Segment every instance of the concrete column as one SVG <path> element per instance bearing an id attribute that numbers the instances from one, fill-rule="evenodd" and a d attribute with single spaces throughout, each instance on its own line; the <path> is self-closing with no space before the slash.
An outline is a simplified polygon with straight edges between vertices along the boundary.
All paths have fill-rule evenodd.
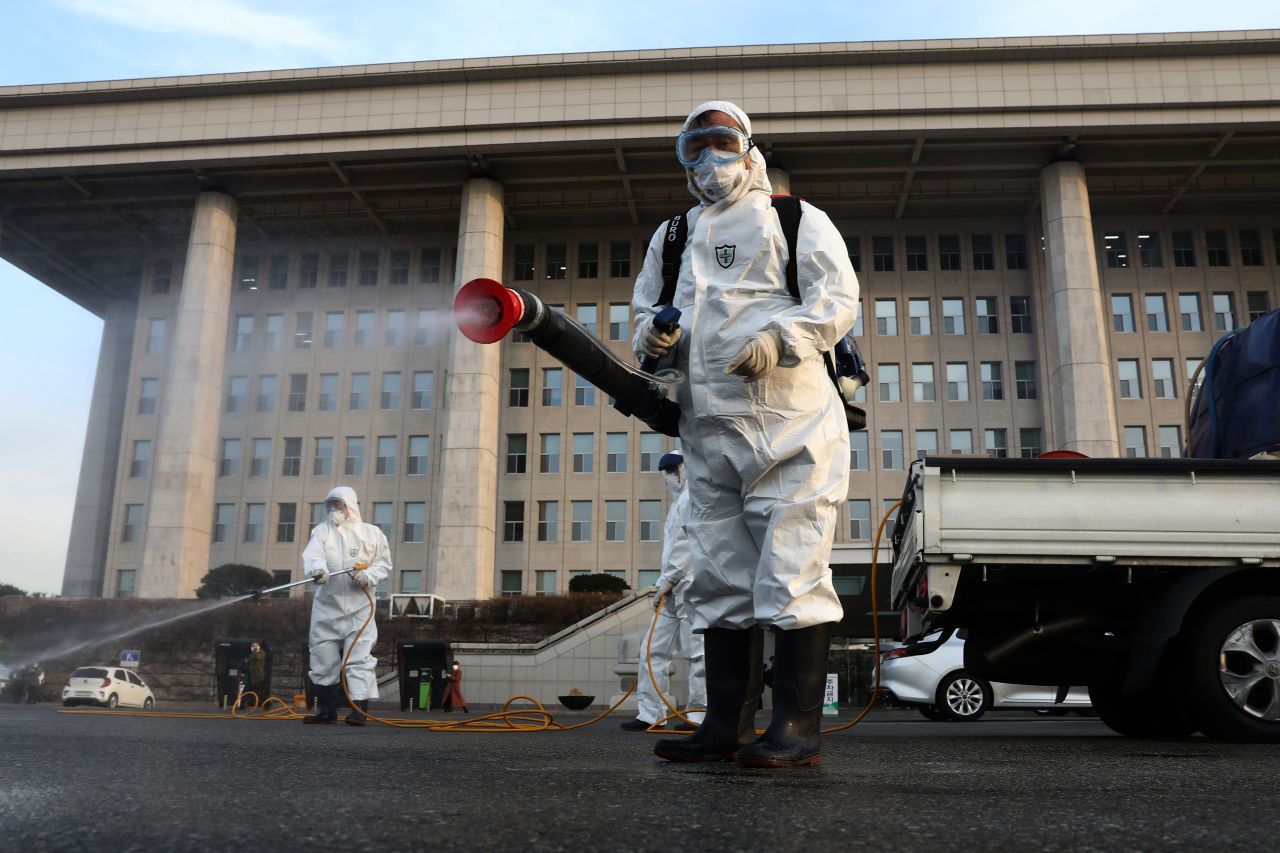
<path id="1" fill-rule="evenodd" d="M 433 582 L 427 589 L 448 600 L 492 598 L 493 593 L 499 436 L 500 346 L 475 344 L 454 330 L 449 337 L 438 474 L 432 512 L 434 524 L 430 569 Z M 488 178 L 474 178 L 464 186 L 460 218 L 455 289 L 476 277 L 502 278 L 504 213 L 502 185 Z"/>
<path id="2" fill-rule="evenodd" d="M 1042 170 L 1040 180 L 1046 255 L 1045 298 L 1052 342 L 1045 376 L 1057 399 L 1053 409 L 1054 431 L 1060 449 L 1076 450 L 1090 456 L 1111 457 L 1118 456 L 1118 438 L 1113 374 L 1105 330 L 1105 317 L 1091 221 L 1091 214 L 1083 167 L 1075 162 L 1057 162 Z"/>
<path id="3" fill-rule="evenodd" d="M 217 191 L 199 194 L 194 210 L 172 344 L 170 368 L 160 391 L 160 416 L 151 493 L 146 511 L 147 527 L 138 590 L 139 597 L 191 597 L 208 569 L 224 359 L 236 235 L 237 204 L 233 198 Z"/>
<path id="4" fill-rule="evenodd" d="M 782 195 L 791 195 L 791 184 L 790 173 L 783 169 L 770 166 L 767 170 L 767 176 L 775 194 Z"/>
<path id="5" fill-rule="evenodd" d="M 61 593 L 65 597 L 94 597 L 102 595 L 120 445 L 128 387 L 137 305 L 130 300 L 114 299 L 109 301 L 103 316 L 104 325 L 83 453 Z"/>

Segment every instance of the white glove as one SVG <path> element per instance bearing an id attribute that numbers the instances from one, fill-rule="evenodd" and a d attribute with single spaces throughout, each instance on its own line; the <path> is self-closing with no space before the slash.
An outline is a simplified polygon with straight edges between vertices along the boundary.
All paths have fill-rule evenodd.
<path id="1" fill-rule="evenodd" d="M 724 370 L 725 373 L 744 377 L 744 381 L 749 382 L 759 380 L 771 372 L 777 365 L 780 358 L 782 346 L 781 337 L 777 331 L 769 330 L 753 335 Z"/>
<path id="2" fill-rule="evenodd" d="M 320 567 L 312 571 L 312 578 L 315 584 L 323 584 L 327 582 L 329 574 L 326 567 Z"/>
<path id="3" fill-rule="evenodd" d="M 668 600 L 664 605 L 664 609 L 669 609 L 669 600 L 670 596 L 676 584 L 670 579 L 665 579 L 658 585 L 656 593 L 653 599 L 653 609 L 658 611 L 659 603 L 665 595 Z"/>
<path id="4" fill-rule="evenodd" d="M 665 333 L 654 328 L 652 316 L 646 322 L 640 337 L 639 347 L 642 353 L 649 356 L 659 358 L 665 356 L 668 352 L 678 341 L 682 335 L 682 331 L 678 326 L 672 333 Z"/>
<path id="5" fill-rule="evenodd" d="M 351 572 L 351 578 L 354 585 L 362 589 L 368 589 L 375 586 L 374 580 L 370 577 L 367 571 L 362 570 Z"/>

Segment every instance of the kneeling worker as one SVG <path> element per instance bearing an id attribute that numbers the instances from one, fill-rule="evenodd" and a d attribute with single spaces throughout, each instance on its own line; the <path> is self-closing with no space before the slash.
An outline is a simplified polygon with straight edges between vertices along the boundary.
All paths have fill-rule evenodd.
<path id="1" fill-rule="evenodd" d="M 304 573 L 320 585 L 313 598 L 310 633 L 310 677 L 316 687 L 317 713 L 304 718 L 304 724 L 335 723 L 342 694 L 340 671 L 345 651 L 350 647 L 346 669 L 347 690 L 356 706 L 344 721 L 352 725 L 365 725 L 369 699 L 378 698 L 374 657 L 370 654 L 377 638 L 376 622 L 370 618 L 370 596 L 366 594 L 391 574 L 392 566 L 387 539 L 378 527 L 362 522 L 354 490 L 341 486 L 330 491 L 324 505 L 329 518 L 315 527 L 302 556 Z M 329 579 L 331 574 L 351 569 L 350 574 Z M 354 639 L 366 619 L 370 620 L 358 640 Z"/>

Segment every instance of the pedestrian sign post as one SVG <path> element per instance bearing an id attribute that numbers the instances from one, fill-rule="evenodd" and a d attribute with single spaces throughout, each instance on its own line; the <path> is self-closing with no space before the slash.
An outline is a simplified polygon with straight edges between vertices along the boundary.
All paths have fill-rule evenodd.
<path id="1" fill-rule="evenodd" d="M 834 673 L 828 673 L 827 677 L 823 702 L 823 715 L 838 715 L 839 710 L 838 705 L 838 675 Z"/>
<path id="2" fill-rule="evenodd" d="M 120 665 L 137 669 L 140 665 L 140 650 L 134 649 L 129 650 L 122 650 L 120 654 Z"/>

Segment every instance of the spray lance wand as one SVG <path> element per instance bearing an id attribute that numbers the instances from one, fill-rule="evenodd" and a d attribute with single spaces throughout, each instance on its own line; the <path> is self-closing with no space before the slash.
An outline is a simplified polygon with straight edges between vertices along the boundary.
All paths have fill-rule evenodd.
<path id="1" fill-rule="evenodd" d="M 265 596 L 307 584 L 311 584 L 316 582 L 312 576 L 304 579 L 256 591 L 251 596 L 254 601 L 259 600 Z M 350 574 L 356 569 L 350 568 L 339 571 L 328 573 L 327 578 L 333 578 L 342 575 Z"/>

